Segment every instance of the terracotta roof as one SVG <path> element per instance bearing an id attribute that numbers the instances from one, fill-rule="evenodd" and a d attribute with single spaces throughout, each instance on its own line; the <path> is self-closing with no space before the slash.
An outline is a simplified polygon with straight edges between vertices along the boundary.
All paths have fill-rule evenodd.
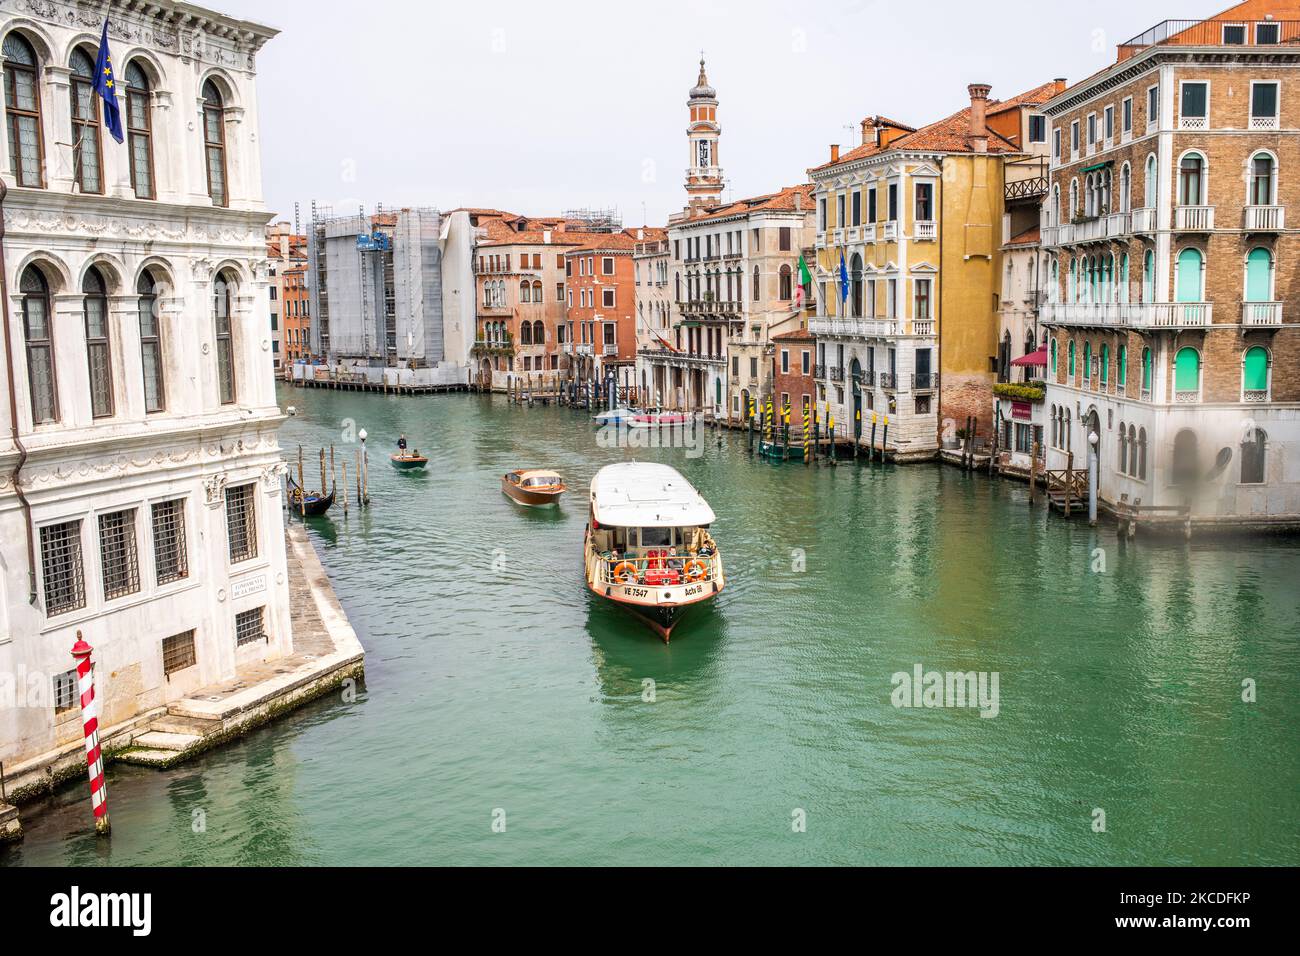
<path id="1" fill-rule="evenodd" d="M 810 183 L 784 187 L 777 192 L 711 207 L 706 215 L 684 220 L 679 225 L 686 226 L 709 221 L 757 212 L 770 212 L 795 211 L 795 195 L 801 195 L 802 211 L 811 212 L 814 208 L 813 192 L 815 187 Z"/>
<path id="2" fill-rule="evenodd" d="M 1057 92 L 1057 86 L 1054 80 L 1005 101 L 999 101 L 996 106 L 992 106 L 987 111 L 990 116 L 1016 107 L 1041 105 L 1055 96 Z"/>
<path id="3" fill-rule="evenodd" d="M 1038 245 L 1041 241 L 1041 230 L 1039 225 L 1035 225 L 1019 234 L 1011 238 L 1006 244 L 1007 246 L 1022 245 Z"/>
<path id="4" fill-rule="evenodd" d="M 882 150 L 873 142 L 861 145 L 841 155 L 838 160 L 810 168 L 809 172 L 819 171 L 893 151 L 918 151 L 968 153 L 973 152 L 969 138 L 970 109 L 968 105 L 961 110 L 943 119 L 897 137 Z M 1054 93 L 1054 85 L 1048 83 L 1005 101 L 990 100 L 987 109 L 990 114 L 1014 107 L 1045 102 L 1051 98 L 1047 91 Z M 988 134 L 988 153 L 1021 152 L 1020 148 L 990 128 Z"/>
<path id="5" fill-rule="evenodd" d="M 644 240 L 637 239 L 634 230 L 625 229 L 618 233 L 589 234 L 585 237 L 585 241 L 573 248 L 566 250 L 566 255 L 589 252 L 603 251 L 610 252 L 630 252 L 634 250 L 637 243 Z"/>
<path id="6" fill-rule="evenodd" d="M 772 341 L 815 341 L 815 335 L 806 329 L 800 329 L 772 336 Z"/>

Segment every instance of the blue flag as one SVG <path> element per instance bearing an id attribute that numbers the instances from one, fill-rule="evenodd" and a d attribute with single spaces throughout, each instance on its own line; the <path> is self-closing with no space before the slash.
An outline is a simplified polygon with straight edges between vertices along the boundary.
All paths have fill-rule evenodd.
<path id="1" fill-rule="evenodd" d="M 92 89 L 103 99 L 104 124 L 110 133 L 119 144 L 124 141 L 121 117 L 121 113 L 116 94 L 116 87 L 108 41 L 108 19 L 104 23 L 103 31 L 96 64 L 96 73 Z"/>
<path id="2" fill-rule="evenodd" d="M 849 293 L 849 279 L 843 251 L 842 249 L 839 270 L 840 293 L 842 302 L 847 300 Z"/>

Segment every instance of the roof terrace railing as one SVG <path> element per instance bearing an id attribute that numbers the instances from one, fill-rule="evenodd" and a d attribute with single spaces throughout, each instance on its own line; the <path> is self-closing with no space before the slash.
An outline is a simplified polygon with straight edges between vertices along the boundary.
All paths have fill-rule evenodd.
<path id="1" fill-rule="evenodd" d="M 1165 43 L 1196 46 L 1259 46 L 1300 43 L 1300 20 L 1217 20 L 1164 20 L 1119 46 L 1121 50 L 1142 48 Z"/>

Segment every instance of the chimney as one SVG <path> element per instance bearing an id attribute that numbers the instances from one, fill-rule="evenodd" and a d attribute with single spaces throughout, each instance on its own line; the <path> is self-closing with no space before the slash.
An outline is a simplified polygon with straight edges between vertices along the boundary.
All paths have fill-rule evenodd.
<path id="1" fill-rule="evenodd" d="M 977 153 L 986 153 L 988 148 L 988 131 L 986 123 L 986 114 L 988 98 L 991 87 L 987 84 L 974 83 L 967 86 L 971 101 L 970 112 L 970 123 L 969 140 L 973 151 Z"/>
<path id="2" fill-rule="evenodd" d="M 874 125 L 871 117 L 862 119 L 860 126 L 861 132 L 861 145 L 867 145 L 871 140 L 871 132 Z"/>
<path id="3" fill-rule="evenodd" d="M 803 196 L 801 191 L 796 191 L 793 198 L 794 206 L 794 210 L 798 212 L 802 211 L 802 206 Z"/>
<path id="4" fill-rule="evenodd" d="M 830 162 L 834 163 L 839 161 L 840 148 L 838 144 L 831 144 L 830 149 Z"/>
<path id="5" fill-rule="evenodd" d="M 552 230 L 543 230 L 543 240 L 545 244 L 550 244 L 552 241 Z"/>
<path id="6" fill-rule="evenodd" d="M 1067 79 L 1063 77 L 1054 78 L 1054 94 L 1058 95 L 1066 90 L 1067 86 Z"/>
<path id="7" fill-rule="evenodd" d="M 636 236 L 637 240 L 644 240 L 644 227 L 639 227 L 636 231 Z"/>

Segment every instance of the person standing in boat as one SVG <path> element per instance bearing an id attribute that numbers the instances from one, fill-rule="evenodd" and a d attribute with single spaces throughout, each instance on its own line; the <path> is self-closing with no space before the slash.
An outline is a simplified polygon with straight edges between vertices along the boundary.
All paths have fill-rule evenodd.
<path id="1" fill-rule="evenodd" d="M 397 446 L 399 451 L 399 457 L 405 457 L 406 455 L 407 443 L 405 435 L 401 434 L 397 442 Z"/>

